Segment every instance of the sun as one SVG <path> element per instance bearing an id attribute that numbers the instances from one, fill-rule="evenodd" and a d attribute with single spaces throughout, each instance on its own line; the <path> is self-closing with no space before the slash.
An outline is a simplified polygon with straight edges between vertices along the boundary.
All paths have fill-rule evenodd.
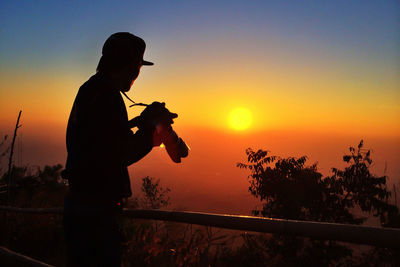
<path id="1" fill-rule="evenodd" d="M 242 107 L 238 107 L 231 111 L 229 117 L 229 123 L 230 125 L 234 130 L 241 131 L 248 129 L 251 125 L 253 120 L 251 112 L 247 109 Z"/>

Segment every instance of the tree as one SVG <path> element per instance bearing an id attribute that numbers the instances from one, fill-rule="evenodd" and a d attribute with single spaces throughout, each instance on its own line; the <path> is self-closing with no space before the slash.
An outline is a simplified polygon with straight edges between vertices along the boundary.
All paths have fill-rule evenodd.
<path id="1" fill-rule="evenodd" d="M 52 166 L 46 165 L 42 171 L 39 167 L 38 172 L 38 176 L 43 183 L 56 185 L 59 184 L 64 183 L 64 181 L 61 177 L 61 171 L 63 167 L 61 164 L 59 164 Z"/>
<path id="2" fill-rule="evenodd" d="M 261 210 L 254 210 L 252 214 L 276 218 L 359 224 L 363 223 L 367 218 L 355 215 L 353 210 L 361 210 L 379 218 L 383 224 L 388 222 L 388 218 L 394 214 L 399 214 L 395 206 L 388 204 L 388 199 L 390 195 L 386 187 L 386 176 L 375 176 L 369 171 L 372 163 L 371 152 L 363 148 L 363 141 L 356 147 L 349 147 L 349 154 L 344 155 L 343 161 L 349 165 L 342 170 L 333 167 L 331 176 L 325 177 L 317 170 L 317 164 L 306 165 L 307 157 L 293 158 L 295 157 L 282 158 L 275 156 L 270 156 L 268 151 L 247 149 L 248 163 L 238 163 L 237 167 L 249 170 L 250 193 L 261 201 L 263 205 Z M 315 264 L 319 265 L 344 263 L 351 254 L 351 250 L 334 242 L 328 241 L 317 241 L 279 235 L 275 235 L 270 239 L 264 241 L 270 255 L 275 258 L 282 257 L 282 264 Z"/>
<path id="3" fill-rule="evenodd" d="M 142 179 L 142 186 L 141 188 L 144 193 L 143 203 L 143 207 L 145 208 L 158 209 L 162 207 L 165 207 L 169 205 L 170 198 L 169 198 L 168 194 L 171 190 L 168 188 L 164 189 L 160 184 L 159 185 L 160 181 L 159 179 L 155 180 L 151 177 L 147 176 L 143 178 Z"/>

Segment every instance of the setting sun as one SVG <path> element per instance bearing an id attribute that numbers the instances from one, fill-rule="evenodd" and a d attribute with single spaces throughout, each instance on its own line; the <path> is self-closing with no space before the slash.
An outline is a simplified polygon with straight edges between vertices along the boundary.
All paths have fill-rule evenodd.
<path id="1" fill-rule="evenodd" d="M 229 123 L 232 128 L 239 131 L 244 130 L 249 128 L 252 123 L 252 116 L 251 112 L 248 109 L 240 107 L 231 111 L 229 118 Z"/>

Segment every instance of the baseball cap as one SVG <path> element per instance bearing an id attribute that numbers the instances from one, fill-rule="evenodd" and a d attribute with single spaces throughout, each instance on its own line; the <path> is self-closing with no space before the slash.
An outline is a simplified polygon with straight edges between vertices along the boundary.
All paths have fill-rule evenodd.
<path id="1" fill-rule="evenodd" d="M 105 42 L 102 49 L 102 55 L 106 57 L 116 57 L 142 61 L 142 65 L 154 65 L 154 63 L 147 61 L 143 60 L 144 50 L 145 52 L 146 45 L 143 39 L 128 32 L 118 32 L 111 35 Z"/>

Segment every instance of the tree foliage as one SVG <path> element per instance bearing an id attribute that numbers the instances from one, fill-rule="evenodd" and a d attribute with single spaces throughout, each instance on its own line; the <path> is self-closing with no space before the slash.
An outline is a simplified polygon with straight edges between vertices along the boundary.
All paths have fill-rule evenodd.
<path id="1" fill-rule="evenodd" d="M 343 156 L 343 160 L 349 165 L 342 170 L 333 167 L 331 176 L 325 177 L 317 170 L 317 164 L 306 165 L 307 157 L 293 158 L 295 157 L 282 158 L 275 156 L 269 156 L 269 151 L 247 149 L 248 163 L 237 163 L 238 167 L 250 170 L 249 180 L 250 184 L 249 191 L 263 202 L 263 209 L 253 211 L 254 215 L 259 215 L 278 218 L 308 220 L 360 224 L 365 221 L 365 217 L 359 217 L 351 211 L 355 208 L 370 213 L 374 216 L 379 216 L 383 221 L 387 212 L 396 209 L 387 202 L 390 194 L 386 187 L 387 176 L 375 176 L 369 171 L 372 163 L 370 150 L 363 149 L 363 140 L 358 146 L 349 148 L 350 153 Z"/>
<path id="2" fill-rule="evenodd" d="M 143 178 L 142 179 L 142 184 L 141 189 L 144 194 L 144 199 L 143 197 L 142 204 L 143 208 L 159 209 L 159 208 L 168 206 L 170 203 L 170 199 L 168 195 L 170 191 L 169 187 L 164 189 L 160 184 L 160 180 L 158 179 L 156 180 L 152 177 L 147 176 Z"/>
<path id="3" fill-rule="evenodd" d="M 253 214 L 276 218 L 302 220 L 357 224 L 364 223 L 367 217 L 359 214 L 368 214 L 379 218 L 383 225 L 393 225 L 394 218 L 398 218 L 398 208 L 388 203 L 390 193 L 386 187 L 387 176 L 377 176 L 371 173 L 370 168 L 372 163 L 371 151 L 363 148 L 363 141 L 361 141 L 356 148 L 350 147 L 347 154 L 343 156 L 343 160 L 347 166 L 343 169 L 332 168 L 332 175 L 325 177 L 318 171 L 317 164 L 307 165 L 307 157 L 293 158 L 295 157 L 282 158 L 275 156 L 271 156 L 269 151 L 246 149 L 248 163 L 238 163 L 237 167 L 250 170 L 249 181 L 249 192 L 262 202 L 262 209 L 253 210 Z M 302 262 L 304 264 L 345 264 L 351 254 L 351 250 L 334 242 L 326 241 L 318 241 L 279 235 L 275 235 L 271 238 L 264 240 L 267 250 L 270 256 L 281 257 L 281 264 L 293 264 Z"/>

